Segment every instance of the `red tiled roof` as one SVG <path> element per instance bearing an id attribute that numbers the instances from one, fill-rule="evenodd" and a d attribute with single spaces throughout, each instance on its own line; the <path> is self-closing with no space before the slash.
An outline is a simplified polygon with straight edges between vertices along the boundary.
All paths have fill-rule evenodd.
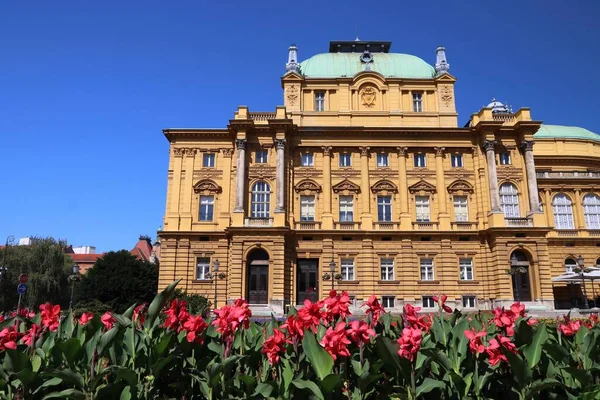
<path id="1" fill-rule="evenodd" d="M 105 254 L 101 253 L 97 254 L 96 253 L 92 254 L 76 254 L 72 253 L 74 254 L 67 254 L 76 262 L 89 262 L 93 263 L 97 261 L 97 259 L 103 256 Z"/>
<path id="2" fill-rule="evenodd" d="M 136 258 L 144 261 L 149 261 L 152 253 L 152 246 L 149 240 L 144 238 L 140 238 L 133 249 L 129 252 Z"/>

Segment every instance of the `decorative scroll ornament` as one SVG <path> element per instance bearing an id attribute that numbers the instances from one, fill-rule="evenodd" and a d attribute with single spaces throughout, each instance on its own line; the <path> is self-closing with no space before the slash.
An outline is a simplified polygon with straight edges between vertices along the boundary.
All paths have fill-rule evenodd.
<path id="1" fill-rule="evenodd" d="M 208 179 L 204 179 L 196 183 L 193 187 L 195 193 L 203 192 L 216 193 L 221 193 L 222 191 L 222 187 L 217 184 L 213 181 Z"/>
<path id="2" fill-rule="evenodd" d="M 456 180 L 447 187 L 448 192 L 451 193 L 458 193 L 460 192 L 473 193 L 474 191 L 473 185 L 468 182 L 464 180 Z"/>
<path id="3" fill-rule="evenodd" d="M 406 157 L 408 153 L 408 148 L 406 147 L 397 147 L 398 155 L 400 157 Z"/>
<path id="4" fill-rule="evenodd" d="M 350 192 L 359 193 L 360 191 L 360 186 L 352 182 L 347 179 L 346 179 L 334 185 L 333 185 L 332 189 L 334 193 L 338 193 L 346 191 Z"/>
<path id="5" fill-rule="evenodd" d="M 233 153 L 234 149 L 230 148 L 225 148 L 220 150 L 222 151 L 224 157 L 231 157 Z"/>
<path id="6" fill-rule="evenodd" d="M 285 149 L 286 141 L 286 139 L 275 139 L 275 145 L 277 150 L 284 149 Z"/>
<path id="7" fill-rule="evenodd" d="M 237 149 L 240 150 L 245 150 L 246 148 L 247 140 L 245 139 L 236 139 L 235 141 Z"/>
<path id="8" fill-rule="evenodd" d="M 390 181 L 385 179 L 377 182 L 371 187 L 371 191 L 374 193 L 389 192 L 395 193 L 399 192 L 397 186 Z"/>
<path id="9" fill-rule="evenodd" d="M 483 147 L 486 152 L 489 151 L 494 151 L 495 149 L 496 141 L 486 140 L 482 143 Z"/>
<path id="10" fill-rule="evenodd" d="M 288 102 L 291 106 L 295 105 L 298 99 L 298 88 L 294 85 L 292 85 L 288 87 L 287 92 L 287 98 Z"/>
<path id="11" fill-rule="evenodd" d="M 438 156 L 443 156 L 443 151 L 444 153 L 445 149 L 444 147 L 436 147 L 434 148 L 435 152 L 435 155 Z"/>
<path id="12" fill-rule="evenodd" d="M 441 97 L 442 102 L 447 106 L 450 105 L 451 102 L 453 98 L 452 91 L 449 85 L 443 85 L 440 91 Z"/>
<path id="13" fill-rule="evenodd" d="M 194 157 L 197 151 L 196 149 L 192 148 L 185 148 L 184 150 L 185 156 L 190 157 Z"/>
<path id="14" fill-rule="evenodd" d="M 370 108 L 374 106 L 376 102 L 376 99 L 377 91 L 374 87 L 370 86 L 366 86 L 360 90 L 360 95 L 362 103 L 364 106 Z"/>
<path id="15" fill-rule="evenodd" d="M 531 151 L 533 151 L 533 147 L 535 143 L 535 141 L 531 140 L 530 141 L 526 140 L 519 145 L 520 149 L 524 152 Z"/>
<path id="16" fill-rule="evenodd" d="M 411 193 L 421 192 L 434 193 L 436 192 L 436 188 L 435 185 L 433 185 L 423 180 L 420 180 L 420 181 L 414 184 L 408 188 Z"/>
<path id="17" fill-rule="evenodd" d="M 308 179 L 306 179 L 301 181 L 294 188 L 297 193 L 302 192 L 309 192 L 310 194 L 319 193 L 322 191 L 322 187 L 312 180 Z"/>
<path id="18" fill-rule="evenodd" d="M 330 151 L 331 153 L 332 147 L 330 146 L 322 146 L 321 148 L 323 151 L 324 156 L 330 156 Z"/>
<path id="19" fill-rule="evenodd" d="M 182 157 L 184 153 L 185 148 L 174 148 L 173 151 L 175 157 Z"/>
<path id="20" fill-rule="evenodd" d="M 370 147 L 359 147 L 360 152 L 361 156 L 368 156 L 369 154 Z"/>

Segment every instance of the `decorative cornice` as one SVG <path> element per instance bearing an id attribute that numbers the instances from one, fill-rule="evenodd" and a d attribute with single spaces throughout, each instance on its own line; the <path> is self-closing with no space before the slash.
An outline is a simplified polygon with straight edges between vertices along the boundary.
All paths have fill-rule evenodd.
<path id="1" fill-rule="evenodd" d="M 196 155 L 197 151 L 197 149 L 193 148 L 185 148 L 184 151 L 186 157 L 194 157 Z"/>
<path id="2" fill-rule="evenodd" d="M 384 169 L 380 168 L 382 169 L 370 170 L 369 171 L 369 175 L 373 177 L 395 177 L 398 175 L 398 171 L 392 169 L 386 168 Z"/>
<path id="3" fill-rule="evenodd" d="M 244 150 L 246 149 L 247 141 L 246 139 L 235 139 L 236 147 L 238 150 Z"/>
<path id="4" fill-rule="evenodd" d="M 204 178 L 221 178 L 224 171 L 212 168 L 204 168 L 200 170 L 194 170 L 193 172 L 193 176 Z"/>
<path id="5" fill-rule="evenodd" d="M 482 146 L 486 152 L 490 151 L 494 151 L 496 143 L 498 143 L 494 140 L 492 141 L 490 140 L 485 140 L 482 145 Z"/>
<path id="6" fill-rule="evenodd" d="M 344 169 L 336 169 L 331 171 L 331 176 L 336 177 L 355 177 L 360 176 L 360 171 L 354 169 L 346 168 Z"/>
<path id="7" fill-rule="evenodd" d="M 196 183 L 193 187 L 195 193 L 203 192 L 216 193 L 221 193 L 222 191 L 222 187 L 217 184 L 213 181 L 208 179 L 204 179 Z"/>
<path id="8" fill-rule="evenodd" d="M 435 176 L 436 174 L 434 170 L 429 170 L 420 168 L 418 169 L 408 170 L 407 172 L 407 176 L 419 177 L 422 178 L 422 177 Z"/>
<path id="9" fill-rule="evenodd" d="M 420 181 L 412 185 L 408 188 L 411 194 L 412 193 L 421 192 L 434 193 L 437 191 L 436 186 L 424 180 L 420 180 Z"/>
<path id="10" fill-rule="evenodd" d="M 312 168 L 300 167 L 302 168 L 298 168 L 294 169 L 294 176 L 297 178 L 314 178 L 321 177 L 322 175 L 322 171 Z"/>
<path id="11" fill-rule="evenodd" d="M 474 189 L 473 185 L 468 182 L 464 180 L 456 180 L 447 187 L 448 192 L 451 193 L 465 192 L 469 193 L 473 193 Z"/>
<path id="12" fill-rule="evenodd" d="M 253 165 L 248 168 L 248 174 L 250 178 L 259 178 L 257 179 L 273 178 L 275 177 L 276 167 L 260 164 L 256 165 Z"/>

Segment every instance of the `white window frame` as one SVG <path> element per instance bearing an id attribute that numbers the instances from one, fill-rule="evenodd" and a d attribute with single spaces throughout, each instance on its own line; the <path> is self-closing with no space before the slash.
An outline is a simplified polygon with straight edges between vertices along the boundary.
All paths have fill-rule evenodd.
<path id="1" fill-rule="evenodd" d="M 260 218 L 265 219 L 270 217 L 270 186 L 267 182 L 263 181 L 258 181 L 252 186 L 251 197 L 251 218 Z"/>
<path id="2" fill-rule="evenodd" d="M 435 277 L 434 265 L 434 261 L 433 258 L 421 258 L 419 262 L 420 262 L 420 273 L 421 281 L 433 281 Z"/>
<path id="3" fill-rule="evenodd" d="M 354 259 L 352 258 L 342 258 L 340 262 L 341 268 L 341 270 L 342 280 L 347 281 L 354 281 L 355 279 L 355 270 Z"/>
<path id="4" fill-rule="evenodd" d="M 520 218 L 520 210 L 518 189 L 514 184 L 506 182 L 501 185 L 499 190 L 500 204 L 502 210 L 504 214 L 505 218 Z"/>
<path id="5" fill-rule="evenodd" d="M 208 221 L 213 221 L 214 215 L 214 195 L 201 195 L 199 205 L 199 213 L 198 215 L 199 221 L 207 222 Z M 205 219 L 202 218 L 203 209 L 205 209 Z"/>
<path id="6" fill-rule="evenodd" d="M 345 196 L 341 195 L 339 198 L 340 218 L 340 222 L 352 222 L 354 221 L 353 217 L 353 213 L 354 197 L 350 195 L 351 196 Z M 351 219 L 348 219 L 350 215 Z"/>
<path id="7" fill-rule="evenodd" d="M 427 164 L 427 159 L 426 154 L 421 153 L 417 153 L 415 154 L 414 155 L 414 167 L 417 168 L 425 168 Z"/>
<path id="8" fill-rule="evenodd" d="M 430 201 L 430 196 L 415 196 L 415 200 L 416 222 L 430 222 L 431 218 Z"/>
<path id="9" fill-rule="evenodd" d="M 395 277 L 395 270 L 394 259 L 392 258 L 381 258 L 380 261 L 380 276 L 382 281 L 393 281 Z"/>
<path id="10" fill-rule="evenodd" d="M 260 149 L 255 151 L 255 163 L 268 163 L 268 150 L 264 149 Z"/>
<path id="11" fill-rule="evenodd" d="M 340 157 L 339 164 L 340 167 L 350 167 L 352 164 L 352 158 L 350 153 L 340 153 Z"/>
<path id="12" fill-rule="evenodd" d="M 377 153 L 377 167 L 389 167 L 389 158 L 388 153 Z"/>
<path id="13" fill-rule="evenodd" d="M 316 196 L 312 195 L 300 195 L 300 201 L 301 221 L 315 221 L 316 207 Z"/>
<path id="14" fill-rule="evenodd" d="M 456 153 L 451 155 L 451 163 L 453 168 L 460 168 L 464 167 L 463 157 L 462 153 Z"/>
<path id="15" fill-rule="evenodd" d="M 562 193 L 558 193 L 553 197 L 552 202 L 552 206 L 554 217 L 555 229 L 575 229 L 574 223 L 574 219 L 572 203 L 571 199 L 566 194 Z"/>
<path id="16" fill-rule="evenodd" d="M 460 280 L 465 281 L 470 281 L 474 280 L 474 274 L 473 259 L 471 258 L 460 258 L 459 260 L 459 264 Z"/>
<path id="17" fill-rule="evenodd" d="M 214 153 L 204 153 L 203 156 L 203 167 L 207 168 L 211 168 L 215 167 L 215 163 L 216 157 Z"/>
<path id="18" fill-rule="evenodd" d="M 377 200 L 378 222 L 392 222 L 392 196 L 385 195 L 377 195 Z M 379 211 L 381 206 L 381 212 Z"/>
<path id="19" fill-rule="evenodd" d="M 414 92 L 412 93 L 413 107 L 413 112 L 423 112 L 423 93 L 419 92 Z"/>
<path id="20" fill-rule="evenodd" d="M 463 308 L 476 308 L 477 306 L 477 300 L 476 296 L 472 295 L 464 295 L 466 296 L 462 296 L 462 304 Z"/>
<path id="21" fill-rule="evenodd" d="M 433 296 L 429 295 L 423 295 L 421 301 L 422 299 L 422 308 L 425 309 L 432 309 L 436 307 L 436 304 L 434 300 L 433 301 Z"/>
<path id="22" fill-rule="evenodd" d="M 584 217 L 587 229 L 592 230 L 600 230 L 600 196 L 593 193 L 589 193 L 584 196 L 582 201 L 584 212 Z"/>
<path id="23" fill-rule="evenodd" d="M 210 272 L 210 258 L 206 257 L 198 257 L 196 260 L 196 280 L 208 280 L 210 279 L 208 275 Z"/>
<path id="24" fill-rule="evenodd" d="M 511 153 L 508 151 L 507 151 L 499 154 L 499 157 L 500 165 L 511 165 L 512 163 Z"/>
<path id="25" fill-rule="evenodd" d="M 313 153 L 305 152 L 307 153 L 302 153 L 301 158 L 301 166 L 306 167 L 310 167 L 314 166 L 314 155 Z"/>
<path id="26" fill-rule="evenodd" d="M 454 195 L 453 198 L 454 212 L 455 222 L 469 222 L 468 203 L 468 196 L 464 195 Z"/>
<path id="27" fill-rule="evenodd" d="M 320 112 L 325 111 L 325 91 L 315 91 L 315 111 L 316 111 Z"/>
<path id="28" fill-rule="evenodd" d="M 383 295 L 381 304 L 384 308 L 395 308 L 395 296 L 389 295 Z"/>

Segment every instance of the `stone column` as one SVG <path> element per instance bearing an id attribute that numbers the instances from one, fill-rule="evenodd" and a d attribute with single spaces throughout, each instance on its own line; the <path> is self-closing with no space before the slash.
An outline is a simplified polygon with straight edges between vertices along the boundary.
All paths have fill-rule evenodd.
<path id="1" fill-rule="evenodd" d="M 534 141 L 529 141 L 525 140 L 519 145 L 524 155 L 525 161 L 528 188 L 530 209 L 530 213 L 536 213 L 540 212 L 540 208 L 539 199 L 538 189 L 533 150 Z"/>
<path id="2" fill-rule="evenodd" d="M 409 211 L 409 202 L 408 185 L 406 161 L 407 157 L 407 147 L 397 147 L 398 154 L 399 176 L 398 184 L 400 208 L 400 223 L 401 229 L 405 229 L 407 230 L 411 229 L 411 217 Z"/>
<path id="3" fill-rule="evenodd" d="M 435 147 L 436 181 L 436 187 L 438 198 L 439 207 L 438 218 L 439 226 L 441 230 L 450 230 L 450 218 L 448 213 L 446 189 L 444 175 L 443 155 L 445 148 L 443 147 Z"/>
<path id="4" fill-rule="evenodd" d="M 323 154 L 323 208 L 322 225 L 322 229 L 333 229 L 332 201 L 331 200 L 331 151 L 332 147 L 328 146 L 322 146 Z"/>
<path id="5" fill-rule="evenodd" d="M 488 176 L 490 191 L 491 208 L 491 212 L 496 213 L 501 212 L 500 201 L 498 186 L 498 182 L 496 168 L 495 151 L 495 147 L 496 141 L 486 140 L 483 143 L 483 147 L 486 152 L 487 163 L 488 167 Z"/>
<path id="6" fill-rule="evenodd" d="M 285 139 L 275 139 L 277 154 L 276 177 L 276 203 L 274 213 L 285 213 L 284 194 L 285 180 L 284 176 L 285 164 L 285 157 L 284 153 L 285 149 L 286 141 Z"/>
<path id="7" fill-rule="evenodd" d="M 361 229 L 366 230 L 371 230 L 372 228 L 373 217 L 370 211 L 370 198 L 369 175 L 369 147 L 360 147 L 361 157 L 361 200 L 362 206 L 361 225 Z"/>
<path id="8" fill-rule="evenodd" d="M 236 145 L 238 152 L 236 186 L 235 205 L 233 211 L 235 213 L 244 213 L 244 199 L 246 168 L 246 149 L 247 139 L 236 139 Z"/>

